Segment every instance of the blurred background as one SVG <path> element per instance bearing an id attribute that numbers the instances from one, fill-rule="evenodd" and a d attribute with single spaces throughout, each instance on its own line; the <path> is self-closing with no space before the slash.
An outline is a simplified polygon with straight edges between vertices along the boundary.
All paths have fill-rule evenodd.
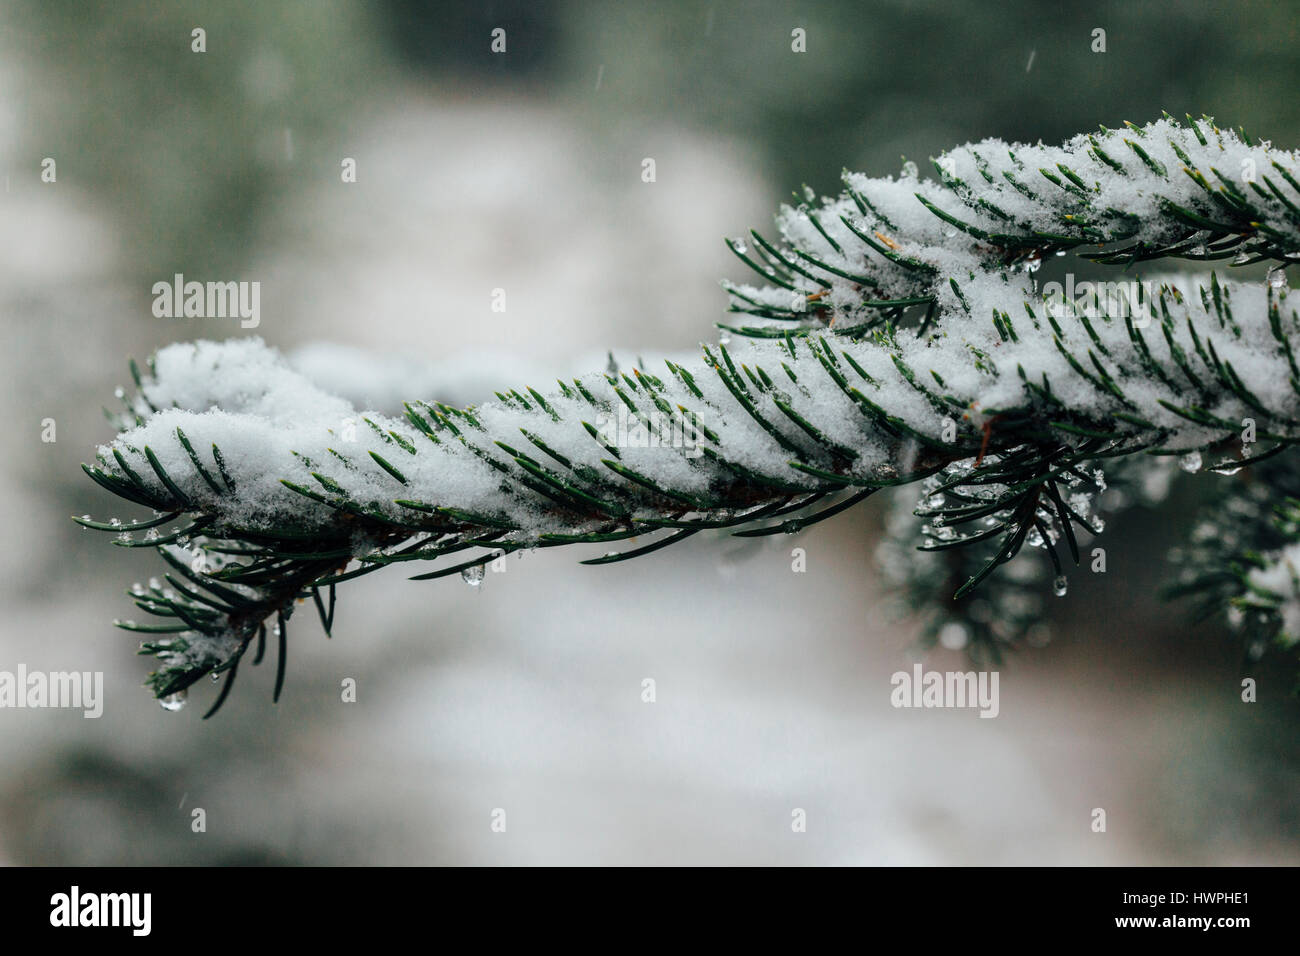
<path id="1" fill-rule="evenodd" d="M 10 426 L 0 432 L 0 518 L 9 544 L 0 554 L 0 670 L 103 670 L 107 704 L 98 721 L 69 710 L 0 710 L 0 862 L 12 864 L 706 864 L 1247 864 L 1300 862 L 1300 714 L 1286 662 L 1244 665 L 1224 626 L 1158 600 L 1166 550 L 1183 537 L 1190 508 L 1214 495 L 1215 475 L 1180 480 L 1166 509 L 1116 516 L 1105 535 L 1107 574 L 1074 573 L 1069 594 L 1047 608 L 1052 640 L 1002 666 L 1000 717 L 891 708 L 889 676 L 913 663 L 914 622 L 892 616 L 873 561 L 885 507 L 876 499 L 801 536 L 754 547 L 708 534 L 626 566 L 579 567 L 577 550 L 533 553 L 470 589 L 457 580 L 414 583 L 395 570 L 342 587 L 332 642 L 305 611 L 292 636 L 286 693 L 271 704 L 272 668 L 247 669 L 221 714 L 201 722 L 216 688 L 200 686 L 187 710 L 166 714 L 140 685 L 148 664 L 110 620 L 132 609 L 123 589 L 158 572 L 160 560 L 74 526 L 69 514 L 132 517 L 78 469 L 112 433 L 99 411 L 128 380 L 126 362 L 174 341 L 256 334 L 293 355 L 338 345 L 430 364 L 429 397 L 476 402 L 500 386 L 541 385 L 613 350 L 657 354 L 695 347 L 725 315 L 720 277 L 747 278 L 721 238 L 769 226 L 775 206 L 803 184 L 834 193 L 843 166 L 882 176 L 957 144 L 990 136 L 1056 143 L 1082 130 L 1202 111 L 1289 149 L 1300 144 L 1298 11 L 1283 3 L 852 0 L 794 3 L 713 0 L 628 4 L 525 0 L 454 4 L 413 0 L 187 3 L 10 0 L 0 6 L 0 374 Z M 153 317 L 151 285 L 178 272 L 193 280 L 259 280 L 262 323 Z M 965 668 L 961 655 L 937 650 L 927 667 Z M 1259 680 L 1259 703 L 1240 702 L 1241 676 Z M 791 573 L 791 547 L 806 549 L 808 573 Z M 807 833 L 791 832 L 792 809 L 807 811 Z M 1107 809 L 1107 833 L 1089 829 L 1096 807 Z M 356 703 L 339 700 L 345 678 L 357 681 Z M 206 810 L 207 832 L 191 831 L 193 809 Z M 45 418 L 57 421 L 57 441 L 40 441 Z M 506 312 L 491 311 L 493 289 L 506 290 Z M 507 811 L 506 833 L 490 829 L 496 808 Z M 644 158 L 655 159 L 655 183 L 641 181 Z M 656 702 L 642 703 L 644 679 L 656 681 Z"/>

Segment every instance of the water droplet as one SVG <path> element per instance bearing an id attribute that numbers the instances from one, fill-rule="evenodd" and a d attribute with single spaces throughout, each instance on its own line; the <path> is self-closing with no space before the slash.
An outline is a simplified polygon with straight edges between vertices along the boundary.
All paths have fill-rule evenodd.
<path id="1" fill-rule="evenodd" d="M 917 164 L 914 161 L 908 160 L 903 163 L 901 174 L 903 178 L 914 179 L 918 178 L 919 172 Z"/>
<path id="2" fill-rule="evenodd" d="M 1041 258 L 1033 258 L 1025 261 L 1023 268 L 1026 273 L 1036 273 L 1041 267 L 1042 262 Z"/>
<path id="3" fill-rule="evenodd" d="M 181 710 L 186 706 L 188 694 L 187 690 L 183 689 L 161 698 L 159 702 L 161 707 L 165 710 L 171 712 L 177 712 Z"/>
<path id="4" fill-rule="evenodd" d="M 1207 248 L 1204 244 L 1200 244 L 1189 250 L 1190 254 L 1194 256 L 1205 256 L 1208 252 Z"/>
<path id="5" fill-rule="evenodd" d="M 1237 254 L 1233 261 L 1233 263 L 1239 265 L 1244 264 L 1250 260 L 1250 256 L 1246 252 L 1242 251 Z"/>
<path id="6" fill-rule="evenodd" d="M 1285 267 L 1281 266 L 1276 266 L 1269 269 L 1266 278 L 1267 283 L 1270 288 L 1276 290 L 1286 289 L 1288 282 Z"/>
<path id="7" fill-rule="evenodd" d="M 1059 250 L 1054 254 L 1058 257 L 1063 257 L 1067 254 L 1065 250 Z"/>
<path id="8" fill-rule="evenodd" d="M 125 391 L 123 387 L 119 386 L 114 389 L 114 396 L 120 399 L 124 397 Z"/>
<path id="9" fill-rule="evenodd" d="M 957 234 L 957 229 L 949 229 L 945 231 L 945 236 L 948 238 L 954 238 Z"/>
<path id="10" fill-rule="evenodd" d="M 157 589 L 161 589 L 161 584 L 160 580 L 156 577 L 151 577 L 149 580 L 149 584 L 150 588 Z"/>
<path id="11" fill-rule="evenodd" d="M 721 331 L 718 338 L 719 344 L 724 346 L 730 344 L 731 340 L 731 337 L 729 333 L 725 331 Z"/>
<path id="12" fill-rule="evenodd" d="M 748 250 L 747 241 L 742 237 L 740 237 L 732 240 L 732 244 L 735 251 L 740 254 L 745 254 Z"/>
<path id="13" fill-rule="evenodd" d="M 1202 464 L 1202 457 L 1199 451 L 1192 451 L 1182 456 L 1179 460 L 1179 466 L 1184 472 L 1193 473 L 1200 471 Z"/>
<path id="14" fill-rule="evenodd" d="M 461 571 L 461 577 L 470 587 L 475 588 L 480 587 L 484 579 L 485 573 L 485 569 L 484 565 L 480 564 L 466 568 Z"/>
<path id="15" fill-rule="evenodd" d="M 1044 540 L 1041 534 L 1036 527 L 1028 532 L 1026 536 L 1026 543 L 1036 548 L 1044 546 Z"/>
<path id="16" fill-rule="evenodd" d="M 1053 582 L 1053 591 L 1056 596 L 1063 597 L 1067 594 L 1068 586 L 1068 579 L 1063 575 L 1056 577 Z"/>
<path id="17" fill-rule="evenodd" d="M 210 681 L 215 684 L 221 680 L 221 674 L 215 671 L 209 673 Z"/>
<path id="18" fill-rule="evenodd" d="M 806 184 L 803 187 L 803 192 L 805 199 L 809 202 L 815 202 L 816 198 L 816 193 L 811 187 Z"/>
<path id="19" fill-rule="evenodd" d="M 1211 469 L 1217 474 L 1225 476 L 1231 476 L 1237 474 L 1241 469 L 1241 465 L 1234 463 L 1226 463 Z"/>

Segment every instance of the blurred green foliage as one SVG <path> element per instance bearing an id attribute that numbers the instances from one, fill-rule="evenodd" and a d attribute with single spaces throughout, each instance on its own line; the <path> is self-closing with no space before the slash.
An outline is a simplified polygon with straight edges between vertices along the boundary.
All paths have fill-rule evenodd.
<path id="1" fill-rule="evenodd" d="M 738 141 L 784 195 L 804 182 L 833 193 L 844 165 L 881 175 L 960 143 L 985 137 L 1056 142 L 1081 129 L 1156 118 L 1162 110 L 1209 114 L 1287 147 L 1300 141 L 1300 106 L 1292 94 L 1300 78 L 1295 7 L 1262 0 L 1068 3 L 1035 0 L 825 0 L 791 5 L 775 0 L 686 0 L 649 4 L 507 0 L 455 3 L 422 0 L 178 3 L 15 0 L 3 20 L 26 79 L 26 163 L 57 156 L 62 177 L 87 185 L 113 216 L 143 272 L 230 273 L 243 261 L 266 202 L 303 177 L 336 177 L 341 136 L 401 89 L 457 98 L 531 96 L 599 129 L 678 124 Z M 498 25 L 508 32 L 507 54 L 490 53 L 490 31 Z M 207 31 L 207 53 L 191 53 L 191 29 Z M 792 52 L 793 29 L 806 31 L 806 53 Z M 1105 52 L 1094 52 L 1097 29 L 1105 30 Z"/>

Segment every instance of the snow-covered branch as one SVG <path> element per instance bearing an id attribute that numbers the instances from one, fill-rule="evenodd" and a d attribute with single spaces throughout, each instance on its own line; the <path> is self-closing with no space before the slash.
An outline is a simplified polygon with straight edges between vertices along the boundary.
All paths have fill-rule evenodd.
<path id="1" fill-rule="evenodd" d="M 1063 547 L 1078 561 L 1077 531 L 1099 533 L 1091 515 L 1100 462 L 1139 453 L 1182 456 L 1186 469 L 1236 470 L 1300 442 L 1300 378 L 1293 343 L 1300 324 L 1281 271 L 1300 248 L 1296 157 L 1201 123 L 1162 121 L 1144 128 L 1082 136 L 1059 148 L 986 142 L 938 157 L 939 180 L 846 178 L 845 196 L 781 211 L 782 242 L 731 243 L 771 285 L 730 287 L 734 309 L 751 317 L 701 354 L 645 368 L 609 369 L 537 389 L 526 382 L 477 407 L 457 408 L 415 395 L 400 419 L 361 409 L 313 384 L 257 339 L 169 346 L 156 355 L 91 476 L 115 494 L 155 510 L 155 518 L 131 525 L 84 521 L 117 532 L 122 545 L 160 547 L 176 574 L 135 597 L 142 608 L 173 622 L 123 627 L 160 634 L 148 647 L 164 664 L 151 683 L 159 697 L 175 694 L 209 671 L 233 670 L 275 615 L 280 643 L 295 599 L 312 595 L 328 628 L 335 584 L 392 563 L 435 561 L 418 579 L 471 572 L 508 550 L 637 539 L 636 547 L 593 560 L 602 564 L 644 554 L 714 527 L 749 535 L 793 531 L 841 511 L 883 487 L 924 480 L 922 547 L 982 555 L 953 585 L 963 596 L 1030 542 L 1047 550 L 1063 589 Z M 1043 257 L 1081 248 L 1099 263 L 1130 263 L 1168 256 L 1277 263 L 1264 284 L 1168 275 L 1038 291 L 1033 274 Z"/>

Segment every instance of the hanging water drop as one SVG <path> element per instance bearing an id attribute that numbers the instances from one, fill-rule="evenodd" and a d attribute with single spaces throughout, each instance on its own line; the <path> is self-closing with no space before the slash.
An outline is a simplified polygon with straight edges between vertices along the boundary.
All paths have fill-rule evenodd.
<path id="1" fill-rule="evenodd" d="M 719 344 L 724 346 L 730 344 L 731 340 L 730 334 L 727 331 L 721 330 L 718 338 Z"/>
<path id="2" fill-rule="evenodd" d="M 1068 586 L 1068 580 L 1063 574 L 1055 578 L 1053 582 L 1053 591 L 1056 596 L 1063 597 L 1067 594 Z"/>
<path id="3" fill-rule="evenodd" d="M 183 689 L 171 694 L 165 696 L 159 700 L 160 706 L 165 710 L 171 712 L 177 712 L 181 710 L 186 706 L 188 694 L 187 690 Z"/>
<path id="4" fill-rule="evenodd" d="M 901 174 L 903 178 L 912 179 L 917 179 L 919 174 L 919 170 L 917 165 L 914 161 L 908 160 L 903 163 Z"/>
<path id="5" fill-rule="evenodd" d="M 485 565 L 479 564 L 461 570 L 461 578 L 472 588 L 477 588 L 481 586 L 485 575 Z"/>
<path id="6" fill-rule="evenodd" d="M 747 242 L 743 237 L 739 237 L 732 240 L 732 244 L 734 251 L 742 255 L 746 254 L 748 250 Z"/>
<path id="7" fill-rule="evenodd" d="M 1274 290 L 1282 290 L 1287 288 L 1288 282 L 1285 267 L 1281 266 L 1276 266 L 1269 269 L 1266 278 L 1267 283 L 1270 288 Z"/>
<path id="8" fill-rule="evenodd" d="M 1185 472 L 1193 474 L 1201 470 L 1202 465 L 1202 457 L 1199 451 L 1192 451 L 1179 458 L 1179 467 Z"/>

